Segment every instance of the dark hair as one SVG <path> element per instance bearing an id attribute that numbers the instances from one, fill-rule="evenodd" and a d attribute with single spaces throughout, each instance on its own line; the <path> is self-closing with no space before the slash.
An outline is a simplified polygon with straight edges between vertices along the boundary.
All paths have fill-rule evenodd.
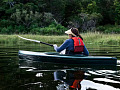
<path id="1" fill-rule="evenodd" d="M 77 28 L 73 28 L 71 29 L 72 33 L 73 33 L 77 36 L 78 36 L 83 40 L 82 36 L 80 35 L 78 29 Z"/>

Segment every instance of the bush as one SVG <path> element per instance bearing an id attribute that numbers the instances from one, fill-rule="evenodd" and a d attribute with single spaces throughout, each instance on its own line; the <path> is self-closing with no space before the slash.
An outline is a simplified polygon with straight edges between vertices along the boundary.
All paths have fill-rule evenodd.
<path id="1" fill-rule="evenodd" d="M 3 20 L 0 21 L 0 27 L 6 27 L 11 25 L 11 26 L 15 24 L 13 21 L 3 19 Z"/>
<path id="2" fill-rule="evenodd" d="M 30 33 L 35 34 L 39 34 L 43 35 L 44 34 L 48 35 L 52 34 L 53 35 L 57 35 L 64 34 L 64 31 L 67 30 L 65 27 L 59 24 L 53 24 L 55 23 L 52 24 L 47 27 L 45 27 L 41 28 L 36 25 L 38 24 L 33 25 L 30 30 L 30 32 L 28 32 L 25 26 L 21 25 L 17 26 L 18 25 L 13 26 L 9 25 L 11 26 L 1 27 L 0 28 L 0 33 L 3 34 L 11 34 L 16 33 L 17 34 L 22 33 L 23 34 Z"/>
<path id="3" fill-rule="evenodd" d="M 57 35 L 64 34 L 64 31 L 68 30 L 63 26 L 59 24 L 54 25 L 56 24 L 52 24 L 47 27 L 41 28 L 33 28 L 30 32 L 33 34 L 43 34 L 50 35 L 48 34 Z"/>
<path id="4" fill-rule="evenodd" d="M 23 26 L 21 25 L 17 26 L 17 24 L 14 28 L 14 33 L 27 33 L 26 28 Z"/>
<path id="5" fill-rule="evenodd" d="M 12 26 L 8 26 L 10 27 L 6 27 L 2 28 L 0 33 L 3 34 L 12 34 L 14 31 Z"/>
<path id="6" fill-rule="evenodd" d="M 96 30 L 104 33 L 120 33 L 120 26 L 118 24 L 117 26 L 111 25 L 107 25 L 103 26 L 100 26 L 96 28 Z"/>
<path id="7" fill-rule="evenodd" d="M 0 27 L 0 33 L 3 34 L 10 34 L 17 33 L 15 34 L 22 33 L 27 33 L 26 29 L 24 28 L 26 27 L 19 25 L 21 26 L 14 26 L 14 27 L 10 25 L 11 26 L 6 27 L 2 27 L 4 28 Z"/>
<path id="8" fill-rule="evenodd" d="M 105 30 L 105 33 L 120 33 L 120 26 L 116 26 L 118 27 L 109 28 Z"/>
<path id="9" fill-rule="evenodd" d="M 104 32 L 106 28 L 104 26 L 100 26 L 96 28 L 97 31 Z"/>

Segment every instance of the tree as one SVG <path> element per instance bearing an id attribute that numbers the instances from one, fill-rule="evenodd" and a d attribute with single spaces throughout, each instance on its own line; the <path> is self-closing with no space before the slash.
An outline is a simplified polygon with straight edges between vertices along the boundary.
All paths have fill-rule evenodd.
<path id="1" fill-rule="evenodd" d="M 120 24 L 120 1 L 116 0 L 114 1 L 115 13 L 115 25 L 116 25 Z"/>
<path id="2" fill-rule="evenodd" d="M 42 14 L 36 11 L 34 14 L 33 11 L 27 12 L 27 10 L 23 10 L 21 11 L 18 9 L 16 9 L 16 12 L 11 15 L 11 17 L 14 21 L 15 19 L 15 22 L 19 25 L 23 24 L 21 25 L 23 25 L 28 29 L 32 23 L 34 23 L 39 20 L 41 20 L 42 16 Z"/>
<path id="3" fill-rule="evenodd" d="M 97 7 L 98 5 L 97 12 L 98 13 L 100 13 L 103 17 L 103 18 L 100 24 L 103 25 L 110 24 L 114 24 L 114 7 L 113 9 L 114 4 L 114 0 L 93 0 L 96 1 Z"/>
<path id="4" fill-rule="evenodd" d="M 9 5 L 11 9 L 14 5 L 16 3 L 12 0 L 3 0 L 3 2 L 7 2 L 5 3 L 9 4 Z"/>
<path id="5" fill-rule="evenodd" d="M 97 13 L 98 6 L 97 5 L 95 1 L 92 1 L 89 5 L 88 3 L 87 10 L 87 11 L 89 14 L 97 12 L 95 13 Z"/>
<path id="6" fill-rule="evenodd" d="M 96 28 L 96 24 L 98 24 L 102 19 L 102 15 L 99 13 L 85 14 L 87 13 L 81 13 L 80 16 L 81 14 L 82 23 L 81 27 L 83 31 L 86 30 L 94 30 L 92 29 Z"/>
<path id="7" fill-rule="evenodd" d="M 66 0 L 50 0 L 50 4 L 49 2 L 50 6 L 50 12 L 54 15 L 54 19 L 55 19 L 57 23 L 61 24 L 63 22 L 65 14 L 65 10 Z"/>
<path id="8" fill-rule="evenodd" d="M 62 25 L 68 26 L 69 23 L 73 17 L 76 17 L 80 12 L 81 14 L 81 9 L 82 11 L 81 6 L 82 8 L 81 1 L 79 0 L 66 0 L 65 13 L 64 19 L 65 17 L 65 19 L 63 23 L 65 23 Z"/>

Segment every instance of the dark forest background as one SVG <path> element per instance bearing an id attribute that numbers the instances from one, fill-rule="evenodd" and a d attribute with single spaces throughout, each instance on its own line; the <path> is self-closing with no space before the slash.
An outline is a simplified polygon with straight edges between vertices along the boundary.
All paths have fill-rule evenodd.
<path id="1" fill-rule="evenodd" d="M 58 35 L 63 34 L 63 32 L 69 28 L 74 27 L 78 28 L 81 32 L 85 32 L 89 31 L 94 32 L 92 31 L 97 31 L 105 33 L 120 33 L 120 25 L 119 27 L 120 21 L 120 1 L 118 0 L 0 0 L 0 33 L 3 34 L 30 34 L 28 33 L 37 34 L 54 34 Z"/>

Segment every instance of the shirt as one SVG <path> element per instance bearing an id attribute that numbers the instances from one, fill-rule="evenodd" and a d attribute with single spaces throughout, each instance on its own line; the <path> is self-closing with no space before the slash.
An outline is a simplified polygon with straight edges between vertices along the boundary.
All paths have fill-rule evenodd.
<path id="1" fill-rule="evenodd" d="M 59 52 L 60 52 L 65 49 L 67 50 L 74 51 L 74 43 L 73 39 L 67 39 L 61 46 L 56 48 L 56 51 Z M 89 53 L 85 45 L 84 46 L 83 54 L 87 56 L 89 55 Z"/>

